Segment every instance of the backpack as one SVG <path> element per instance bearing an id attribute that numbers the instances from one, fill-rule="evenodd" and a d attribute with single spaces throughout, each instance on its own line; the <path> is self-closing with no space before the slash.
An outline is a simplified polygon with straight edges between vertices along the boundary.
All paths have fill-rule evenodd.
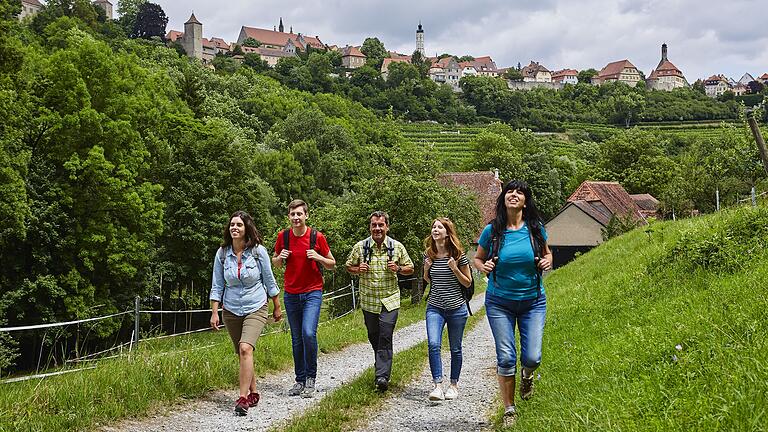
<path id="1" fill-rule="evenodd" d="M 318 231 L 312 227 L 310 230 L 310 235 L 309 248 L 314 250 L 316 245 Z M 283 244 L 283 248 L 289 250 L 290 229 L 282 230 Z M 316 265 L 322 276 L 323 272 L 323 267 L 318 261 L 314 261 Z"/>
<path id="2" fill-rule="evenodd" d="M 474 277 L 470 266 L 470 280 L 471 282 L 469 287 L 466 287 L 460 284 L 461 291 L 464 299 L 465 299 L 469 315 L 473 315 L 470 306 L 470 302 L 474 295 L 475 289 L 475 284 Z"/>
<path id="3" fill-rule="evenodd" d="M 373 253 L 373 248 L 371 245 L 371 239 L 370 237 L 365 240 L 363 247 L 363 257 L 362 255 L 363 260 L 366 264 L 370 263 Z M 394 247 L 392 239 L 389 239 L 388 246 L 386 247 L 387 251 L 388 259 L 389 261 L 393 261 L 394 255 Z"/>
<path id="4" fill-rule="evenodd" d="M 268 298 L 270 298 L 266 285 L 263 282 L 263 274 L 261 261 L 260 256 L 256 252 L 255 257 L 260 273 L 260 277 L 263 287 Z M 225 249 L 221 246 L 217 251 L 216 255 L 222 267 L 222 274 L 224 271 L 224 266 L 226 254 L 221 254 Z M 224 281 L 224 288 L 223 286 L 220 302 L 223 308 L 223 303 L 224 295 L 226 288 L 226 281 Z M 259 246 L 257 245 L 251 248 L 255 249 Z"/>
<path id="5" fill-rule="evenodd" d="M 529 233 L 529 237 L 534 257 L 534 268 L 536 276 L 537 290 L 537 299 L 542 293 L 541 284 L 542 271 L 538 266 L 538 262 L 541 258 L 540 251 L 541 253 L 541 248 L 537 241 L 534 237 L 531 228 L 527 222 L 525 223 Z M 492 236 L 490 247 L 491 250 L 486 260 L 494 260 L 495 264 L 498 260 L 501 241 L 498 236 Z M 496 283 L 496 270 L 494 266 L 492 273 L 494 281 Z"/>

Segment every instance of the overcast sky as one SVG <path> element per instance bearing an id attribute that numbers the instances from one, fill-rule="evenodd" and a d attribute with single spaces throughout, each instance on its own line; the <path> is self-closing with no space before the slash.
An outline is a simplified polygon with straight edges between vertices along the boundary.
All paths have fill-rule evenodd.
<path id="1" fill-rule="evenodd" d="M 661 43 L 668 43 L 670 60 L 683 71 L 690 83 L 720 72 L 737 80 L 747 71 L 756 77 L 768 72 L 768 24 L 764 0 L 731 0 L 727 2 L 706 0 L 570 0 L 541 0 L 537 1 L 505 0 L 406 1 L 336 0 L 296 1 L 272 0 L 190 0 L 184 1 L 154 0 L 162 6 L 169 18 L 168 29 L 183 30 L 183 24 L 193 11 L 203 26 L 204 37 L 221 37 L 228 41 L 235 41 L 242 25 L 272 29 L 282 16 L 286 31 L 292 26 L 294 32 L 320 37 L 325 44 L 360 45 L 366 37 L 378 37 L 388 49 L 409 54 L 415 49 L 415 30 L 420 20 L 425 28 L 425 50 L 429 56 L 446 52 L 456 55 L 491 56 L 499 67 L 525 65 L 535 59 L 552 71 L 571 67 L 580 70 L 592 67 L 599 70 L 608 63 L 626 58 L 647 75 L 659 63 Z"/>

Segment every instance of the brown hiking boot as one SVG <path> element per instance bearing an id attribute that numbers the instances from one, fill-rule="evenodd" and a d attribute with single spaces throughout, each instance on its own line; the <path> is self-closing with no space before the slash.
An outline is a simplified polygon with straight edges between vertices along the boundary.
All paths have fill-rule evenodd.
<path id="1" fill-rule="evenodd" d="M 530 399 L 533 395 L 534 387 L 534 379 L 533 374 L 527 378 L 521 373 L 520 391 L 520 395 L 521 399 L 526 400 Z"/>

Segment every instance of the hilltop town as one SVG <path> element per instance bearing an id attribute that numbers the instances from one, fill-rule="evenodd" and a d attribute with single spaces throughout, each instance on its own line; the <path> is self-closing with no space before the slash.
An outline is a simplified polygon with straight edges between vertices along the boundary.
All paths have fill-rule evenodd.
<path id="1" fill-rule="evenodd" d="M 331 45 L 324 43 L 318 35 L 310 36 L 306 33 L 294 32 L 293 27 L 285 28 L 282 17 L 272 30 L 242 25 L 236 41 L 228 42 L 219 37 L 203 37 L 203 23 L 192 13 L 184 25 L 184 31 L 169 30 L 165 36 L 167 42 L 180 44 L 188 56 L 198 59 L 209 65 L 217 55 L 227 55 L 242 63 L 245 54 L 256 54 L 271 67 L 275 67 L 280 59 L 298 56 L 297 50 L 306 51 L 307 47 L 318 50 L 336 51 L 341 54 L 342 64 L 348 71 L 366 65 L 367 56 L 361 51 L 361 45 Z M 415 51 L 429 64 L 428 75 L 435 83 L 448 85 L 456 92 L 460 91 L 459 83 L 461 78 L 471 76 L 506 77 L 508 86 L 511 90 L 527 90 L 535 88 L 561 89 L 566 84 L 575 84 L 579 82 L 579 71 L 568 67 L 551 70 L 539 62 L 531 60 L 527 66 L 498 67 L 490 55 L 474 57 L 468 55 L 458 58 L 449 55 L 433 57 L 426 57 L 424 26 L 419 22 L 415 32 Z M 643 81 L 648 89 L 667 91 L 696 84 L 703 87 L 707 96 L 717 98 L 729 91 L 735 96 L 759 93 L 768 82 L 768 71 L 757 78 L 747 72 L 738 81 L 719 73 L 691 84 L 680 69 L 668 59 L 668 44 L 662 44 L 659 63 L 647 75 L 628 59 L 611 61 L 599 69 L 583 71 L 582 80 L 597 85 L 610 82 L 621 82 L 633 87 Z M 381 77 L 386 80 L 391 64 L 400 62 L 411 63 L 413 55 L 389 51 L 380 68 Z M 19 19 L 36 14 L 43 5 L 37 0 L 22 0 L 23 11 Z M 95 0 L 94 4 L 103 8 L 108 18 L 113 19 L 113 4 L 108 0 Z"/>

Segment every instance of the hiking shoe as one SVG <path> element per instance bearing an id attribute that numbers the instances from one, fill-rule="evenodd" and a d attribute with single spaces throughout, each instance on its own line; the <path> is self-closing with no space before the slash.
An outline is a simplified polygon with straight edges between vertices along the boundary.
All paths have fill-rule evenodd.
<path id="1" fill-rule="evenodd" d="M 239 397 L 237 401 L 236 402 L 235 410 L 234 410 L 236 415 L 243 416 L 247 415 L 247 414 L 249 407 L 249 403 L 247 398 L 245 397 Z"/>
<path id="2" fill-rule="evenodd" d="M 517 414 L 516 409 L 514 404 L 505 408 L 503 419 L 503 426 L 506 428 L 510 427 L 514 425 L 517 419 Z"/>
<path id="3" fill-rule="evenodd" d="M 534 380 L 533 375 L 527 378 L 521 374 L 520 395 L 521 399 L 526 400 L 530 399 L 533 395 Z"/>
<path id="4" fill-rule="evenodd" d="M 382 391 L 382 392 L 387 390 L 388 388 L 388 382 L 387 378 L 383 377 L 377 377 L 375 381 L 375 385 L 377 389 L 377 390 Z"/>
<path id="5" fill-rule="evenodd" d="M 315 392 L 315 378 L 307 378 L 303 389 L 300 394 L 302 398 L 310 398 L 312 397 L 314 392 Z"/>
<path id="6" fill-rule="evenodd" d="M 445 391 L 445 395 L 444 395 L 446 400 L 453 400 L 457 398 L 458 397 L 458 393 L 457 386 L 453 385 L 450 385 L 448 389 Z"/>
<path id="7" fill-rule="evenodd" d="M 430 401 L 441 401 L 446 399 L 441 384 L 435 384 L 435 385 L 434 389 L 430 392 L 428 397 Z"/>
<path id="8" fill-rule="evenodd" d="M 304 389 L 304 383 L 299 382 L 295 382 L 291 389 L 288 392 L 288 396 L 297 396 L 301 394 Z"/>
<path id="9" fill-rule="evenodd" d="M 251 392 L 247 397 L 248 406 L 251 408 L 256 407 L 260 399 L 260 394 L 257 392 Z"/>

